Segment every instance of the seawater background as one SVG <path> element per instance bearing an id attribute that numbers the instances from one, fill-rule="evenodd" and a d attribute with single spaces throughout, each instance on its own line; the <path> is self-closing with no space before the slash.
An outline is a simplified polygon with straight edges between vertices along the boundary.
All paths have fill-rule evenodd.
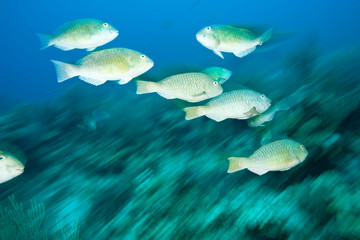
<path id="1" fill-rule="evenodd" d="M 0 185 L 0 239 L 43 239 L 45 234 L 51 239 L 78 239 L 77 231 L 82 239 L 357 239 L 360 234 L 359 167 L 359 48 L 360 32 L 355 28 L 359 23 L 360 1 L 268 1 L 210 1 L 71 1 L 1 2 L 0 17 L 2 21 L 0 89 L 1 96 L 0 139 L 12 142 L 23 148 L 28 157 L 25 174 Z M 62 84 L 57 83 L 54 68 L 49 60 L 75 61 L 88 53 L 81 50 L 65 52 L 53 47 L 40 52 L 36 33 L 50 33 L 63 22 L 84 17 L 91 17 L 106 20 L 120 31 L 118 38 L 99 49 L 111 47 L 127 47 L 143 52 L 155 61 L 155 65 L 142 79 L 157 80 L 176 73 L 201 70 L 210 66 L 220 66 L 233 70 L 233 75 L 223 87 L 227 91 L 243 87 L 248 87 L 268 95 L 274 103 L 291 94 L 301 102 L 290 110 L 276 115 L 274 120 L 264 128 L 249 128 L 245 121 L 229 120 L 220 123 L 204 118 L 186 121 L 180 108 L 184 103 L 177 101 L 169 101 L 154 94 L 137 96 L 133 81 L 121 87 L 112 81 L 96 88 L 75 78 Z M 248 56 L 240 59 L 225 53 L 223 60 L 199 44 L 194 35 L 200 28 L 212 24 L 243 24 L 273 26 L 276 33 L 285 37 L 261 47 Z M 304 163 L 286 172 L 272 172 L 260 177 L 246 170 L 232 174 L 226 174 L 228 156 L 247 156 L 257 149 L 269 129 L 274 140 L 290 137 L 304 144 L 310 152 Z M 103 121 L 92 132 L 78 126 L 94 112 L 108 113 L 111 117 Z M 24 205 L 24 210 L 12 205 L 7 197 L 12 196 Z M 311 91 L 294 92 L 300 87 L 312 82 Z M 30 211 L 38 207 L 40 211 Z"/>

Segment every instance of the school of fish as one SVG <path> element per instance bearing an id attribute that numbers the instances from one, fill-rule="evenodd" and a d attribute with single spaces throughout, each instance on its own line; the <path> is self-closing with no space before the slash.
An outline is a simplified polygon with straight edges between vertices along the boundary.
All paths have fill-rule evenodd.
<path id="1" fill-rule="evenodd" d="M 193 103 L 211 99 L 205 104 L 183 108 L 187 120 L 205 116 L 218 122 L 227 119 L 247 119 L 249 127 L 261 127 L 267 122 L 272 120 L 276 112 L 285 111 L 300 101 L 295 102 L 291 99 L 285 99 L 272 106 L 271 101 L 265 94 L 248 89 L 240 89 L 227 92 L 223 92 L 222 85 L 231 77 L 232 72 L 225 68 L 214 66 L 199 72 L 182 73 L 170 76 L 156 82 L 136 80 L 137 94 L 156 93 L 165 99 L 178 99 Z M 76 77 L 90 84 L 98 86 L 108 81 L 115 81 L 119 84 L 125 84 L 148 71 L 155 65 L 150 57 L 138 51 L 126 48 L 111 48 L 96 51 L 91 53 L 79 60 L 75 64 L 52 60 L 55 68 L 58 82 L 62 82 L 71 78 Z M 109 23 L 101 20 L 88 18 L 70 21 L 60 26 L 51 34 L 37 34 L 41 43 L 41 50 L 53 46 L 64 51 L 75 49 L 84 49 L 91 51 L 112 41 L 119 35 L 119 31 Z M 263 145 L 249 157 L 229 157 L 228 174 L 245 168 L 261 176 L 270 171 L 284 171 L 292 168 L 305 160 L 308 154 L 305 146 L 291 139 L 283 139 Z M 240 59 L 255 51 L 257 47 L 270 39 L 272 34 L 272 27 L 259 36 L 246 29 L 228 25 L 208 25 L 196 33 L 196 38 L 199 43 L 223 59 L 223 53 L 232 53 Z M 26 164 L 0 146 L 0 184 L 8 181 L 22 174 Z M 97 122 L 110 117 L 105 114 L 102 118 L 94 117 L 85 123 L 89 130 L 95 130 Z"/>

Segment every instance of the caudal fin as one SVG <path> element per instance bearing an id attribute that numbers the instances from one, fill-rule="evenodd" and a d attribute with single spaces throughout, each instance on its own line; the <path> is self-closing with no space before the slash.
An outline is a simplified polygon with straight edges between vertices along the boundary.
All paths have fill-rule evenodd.
<path id="1" fill-rule="evenodd" d="M 40 49 L 42 50 L 49 47 L 50 46 L 55 44 L 53 43 L 52 42 L 52 41 L 54 37 L 53 35 L 45 34 L 37 34 L 37 35 L 39 39 L 41 44 L 41 48 Z"/>
<path id="2" fill-rule="evenodd" d="M 203 106 L 196 106 L 194 107 L 189 107 L 182 109 L 184 110 L 186 114 L 185 119 L 188 120 L 194 119 L 205 115 L 204 108 Z"/>
<path id="3" fill-rule="evenodd" d="M 62 82 L 66 80 L 79 75 L 78 70 L 78 66 L 72 64 L 64 63 L 59 61 L 51 60 L 53 63 L 54 64 L 57 75 L 58 82 Z"/>
<path id="4" fill-rule="evenodd" d="M 268 30 L 263 34 L 259 37 L 259 45 L 260 45 L 265 42 L 269 40 L 270 39 L 272 34 L 273 28 L 271 28 Z"/>
<path id="5" fill-rule="evenodd" d="M 231 173 L 234 172 L 247 168 L 245 165 L 248 160 L 248 158 L 230 157 L 229 159 L 228 157 L 229 163 L 229 165 L 227 173 Z"/>
<path id="6" fill-rule="evenodd" d="M 143 94 L 148 93 L 157 92 L 159 87 L 158 88 L 159 84 L 155 82 L 146 81 L 142 81 L 138 80 L 139 81 L 135 81 L 137 85 L 137 94 Z"/>

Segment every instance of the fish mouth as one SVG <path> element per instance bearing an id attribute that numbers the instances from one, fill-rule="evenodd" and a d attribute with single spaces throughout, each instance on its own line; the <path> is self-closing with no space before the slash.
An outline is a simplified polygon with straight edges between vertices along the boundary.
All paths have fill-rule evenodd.
<path id="1" fill-rule="evenodd" d="M 24 173 L 24 168 L 16 168 L 15 170 L 18 172 L 22 173 L 23 171 Z"/>
<path id="2" fill-rule="evenodd" d="M 201 42 L 201 38 L 200 34 L 196 34 L 196 38 L 198 42 Z"/>

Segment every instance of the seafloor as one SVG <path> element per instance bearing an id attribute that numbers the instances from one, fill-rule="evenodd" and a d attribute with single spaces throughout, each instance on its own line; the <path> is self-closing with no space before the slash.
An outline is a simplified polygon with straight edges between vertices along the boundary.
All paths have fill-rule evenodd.
<path id="1" fill-rule="evenodd" d="M 0 140 L 14 143 L 27 153 L 26 171 L 16 178 L 0 185 L 0 240 L 63 239 L 142 239 L 359 239 L 360 233 L 360 154 L 359 105 L 360 59 L 353 48 L 326 54 L 317 54 L 303 49 L 288 55 L 280 64 L 262 66 L 261 71 L 256 70 L 259 66 L 237 74 L 223 85 L 226 91 L 236 88 L 241 84 L 268 95 L 275 103 L 281 99 L 290 96 L 294 104 L 290 110 L 277 113 L 274 120 L 259 128 L 248 128 L 246 121 L 228 120 L 218 123 L 205 117 L 189 121 L 184 120 L 183 103 L 164 99 L 155 94 L 137 96 L 132 82 L 127 88 L 111 82 L 101 87 L 96 87 L 74 80 L 62 96 L 50 101 L 24 104 L 0 116 Z M 287 171 L 269 173 L 259 176 L 247 170 L 230 174 L 226 173 L 230 156 L 248 156 L 263 143 L 284 138 L 291 138 L 305 145 L 309 152 L 308 158 L 301 164 Z M 108 117 L 98 122 L 95 129 L 86 127 L 86 120 L 92 117 L 94 113 L 105 113 Z M 305 89 L 296 90 L 305 85 Z"/>

